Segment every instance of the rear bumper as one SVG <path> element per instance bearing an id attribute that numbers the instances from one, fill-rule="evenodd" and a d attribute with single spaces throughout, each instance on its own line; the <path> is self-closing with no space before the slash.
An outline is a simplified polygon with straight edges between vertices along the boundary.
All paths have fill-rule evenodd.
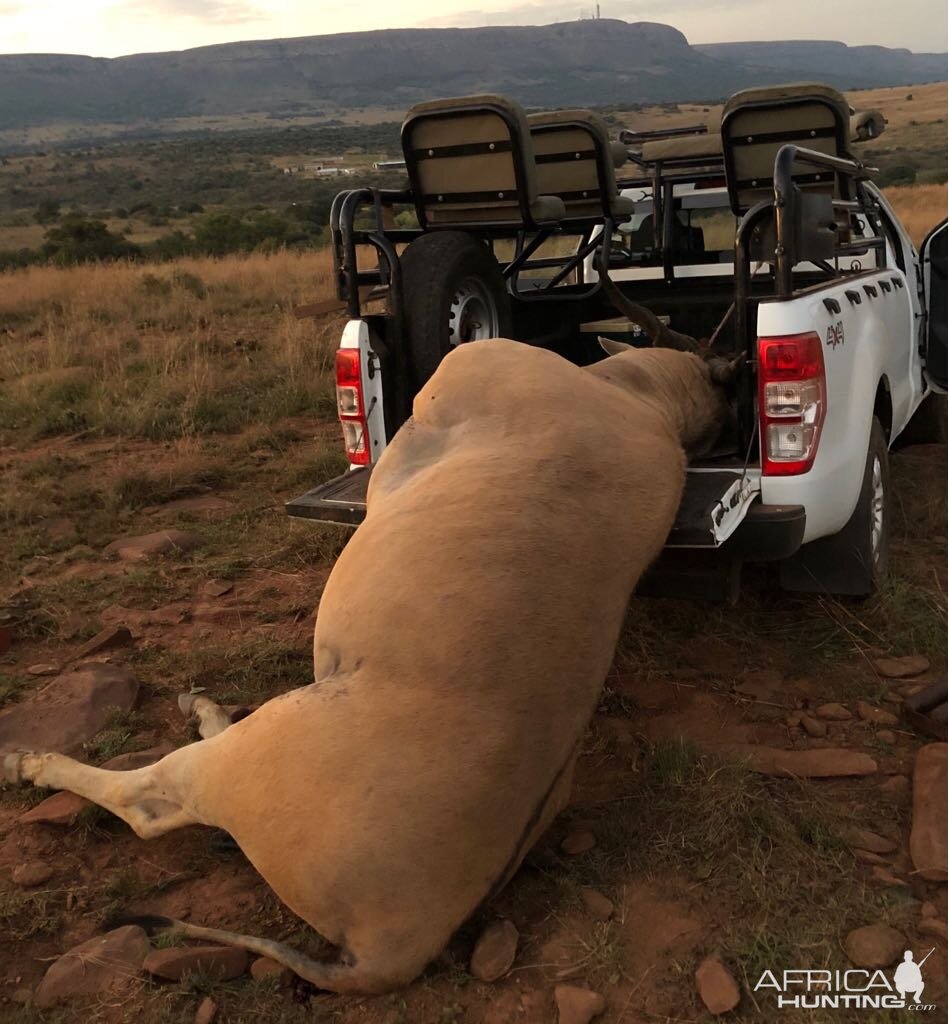
<path id="1" fill-rule="evenodd" d="M 744 519 L 732 535 L 722 546 L 721 550 L 729 556 L 742 561 L 774 561 L 790 557 L 799 549 L 803 541 L 806 522 L 805 507 L 798 505 L 766 505 L 756 501 L 748 510 Z"/>

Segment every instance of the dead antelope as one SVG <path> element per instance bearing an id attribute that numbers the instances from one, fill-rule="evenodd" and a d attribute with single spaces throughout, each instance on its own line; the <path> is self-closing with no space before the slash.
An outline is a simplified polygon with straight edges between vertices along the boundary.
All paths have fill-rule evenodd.
<path id="1" fill-rule="evenodd" d="M 11 754 L 5 765 L 8 777 L 78 793 L 120 816 L 144 839 L 197 822 L 226 829 L 282 901 L 340 950 L 335 962 L 317 962 L 273 941 L 163 920 L 183 934 L 228 943 L 274 958 L 320 988 L 341 992 L 380 992 L 414 980 L 485 898 L 503 886 L 567 800 L 577 750 L 609 667 L 629 597 L 642 573 L 659 552 L 675 517 L 685 479 L 686 453 L 702 449 L 718 434 L 727 406 L 709 363 L 692 353 L 662 349 L 628 350 L 584 370 L 547 351 L 505 339 L 461 346 L 448 357 L 414 401 L 414 415 L 381 458 L 371 480 L 367 517 L 339 558 L 321 600 L 314 641 L 315 683 L 277 697 L 235 725 L 208 699 L 185 700 L 184 708 L 198 717 L 204 741 L 180 748 L 152 766 L 125 772 L 101 770 L 53 753 Z"/>

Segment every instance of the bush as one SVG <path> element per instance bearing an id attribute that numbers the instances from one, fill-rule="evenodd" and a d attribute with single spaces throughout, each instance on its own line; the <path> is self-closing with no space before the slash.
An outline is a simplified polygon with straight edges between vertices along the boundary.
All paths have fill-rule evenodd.
<path id="1" fill-rule="evenodd" d="M 94 261 L 108 261 L 133 258 L 141 254 L 140 248 L 118 235 L 110 232 L 103 221 L 89 219 L 77 214 L 71 214 L 58 226 L 47 230 L 42 253 L 47 260 L 61 266 L 65 266 Z"/>

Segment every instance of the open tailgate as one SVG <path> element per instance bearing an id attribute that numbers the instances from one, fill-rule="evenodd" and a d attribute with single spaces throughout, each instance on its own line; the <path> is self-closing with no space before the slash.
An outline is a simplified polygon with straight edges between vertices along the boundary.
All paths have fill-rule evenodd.
<path id="1" fill-rule="evenodd" d="M 735 467 L 722 468 L 689 468 L 683 500 L 666 546 L 697 548 L 718 547 L 728 539 L 743 520 L 760 489 L 757 472 Z M 286 510 L 292 516 L 355 526 L 365 517 L 367 490 L 372 467 L 361 467 L 324 483 L 287 503 Z"/>

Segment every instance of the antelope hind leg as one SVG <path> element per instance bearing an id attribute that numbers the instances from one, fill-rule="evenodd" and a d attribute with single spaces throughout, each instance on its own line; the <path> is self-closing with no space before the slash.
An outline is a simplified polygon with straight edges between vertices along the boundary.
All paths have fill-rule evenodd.
<path id="1" fill-rule="evenodd" d="M 60 754 L 19 753 L 7 755 L 3 760 L 3 777 L 10 782 L 30 782 L 38 786 L 68 790 L 105 808 L 128 823 L 140 838 L 153 838 L 178 828 L 202 822 L 184 810 L 170 786 L 161 762 L 132 771 L 112 771 L 86 765 Z"/>

